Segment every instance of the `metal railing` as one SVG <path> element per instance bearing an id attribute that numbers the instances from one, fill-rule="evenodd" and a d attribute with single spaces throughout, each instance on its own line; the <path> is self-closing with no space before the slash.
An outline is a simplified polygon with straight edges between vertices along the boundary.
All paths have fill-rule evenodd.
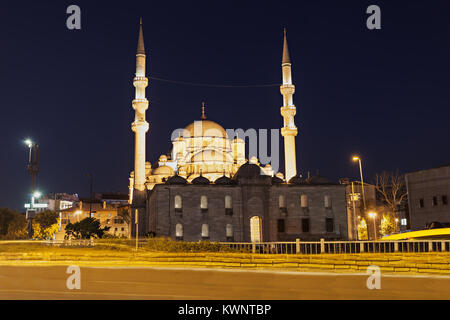
<path id="1" fill-rule="evenodd" d="M 326 241 L 322 239 L 319 241 L 300 241 L 298 238 L 296 241 L 286 242 L 214 242 L 239 252 L 262 254 L 341 254 L 364 253 L 412 253 L 435 252 L 450 252 L 450 240 L 397 240 L 375 241 Z M 74 239 L 70 240 L 20 240 L 0 241 L 0 245 L 5 244 L 38 244 L 54 246 L 91 247 L 101 243 L 94 239 Z M 145 246 L 147 240 L 143 239 L 139 239 L 139 247 Z M 130 245 L 134 246 L 134 240 L 132 240 Z M 129 244 L 122 244 L 123 247 Z"/>
<path id="2" fill-rule="evenodd" d="M 360 253 L 399 253 L 440 252 L 450 252 L 450 240 L 418 240 L 362 241 L 326 241 L 323 239 L 320 241 L 302 241 L 298 240 L 294 242 L 222 242 L 221 244 L 235 250 L 243 252 L 266 254 L 320 254 L 324 253 L 329 254 Z"/>

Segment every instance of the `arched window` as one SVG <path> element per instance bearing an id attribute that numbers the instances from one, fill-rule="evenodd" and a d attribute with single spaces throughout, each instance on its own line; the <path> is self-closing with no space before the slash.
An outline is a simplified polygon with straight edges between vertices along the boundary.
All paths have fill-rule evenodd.
<path id="1" fill-rule="evenodd" d="M 285 196 L 283 195 L 279 195 L 279 208 L 286 208 Z"/>
<path id="2" fill-rule="evenodd" d="M 177 225 L 176 223 L 176 238 L 179 239 L 183 238 L 183 228 L 182 224 L 178 223 Z"/>
<path id="3" fill-rule="evenodd" d="M 201 209 L 208 209 L 208 198 L 204 195 L 202 195 L 201 198 L 200 205 Z"/>
<path id="4" fill-rule="evenodd" d="M 209 225 L 207 224 L 202 224 L 202 238 L 205 239 L 209 238 Z"/>
<path id="5" fill-rule="evenodd" d="M 230 195 L 226 195 L 225 198 L 225 208 L 227 209 L 231 209 L 232 207 L 232 197 Z"/>
<path id="6" fill-rule="evenodd" d="M 182 210 L 182 197 L 180 195 L 176 195 L 174 198 L 174 207 L 176 212 L 181 212 Z"/>
<path id="7" fill-rule="evenodd" d="M 307 195 L 303 194 L 302 196 L 301 194 L 301 207 L 303 208 L 307 208 L 308 206 L 308 199 Z"/>
<path id="8" fill-rule="evenodd" d="M 327 208 L 331 208 L 332 206 L 331 196 L 327 195 L 325 195 L 324 198 L 324 207 Z"/>
<path id="9" fill-rule="evenodd" d="M 231 224 L 227 224 L 226 227 L 226 237 L 227 241 L 233 241 L 234 239 L 234 234 L 233 225 Z"/>

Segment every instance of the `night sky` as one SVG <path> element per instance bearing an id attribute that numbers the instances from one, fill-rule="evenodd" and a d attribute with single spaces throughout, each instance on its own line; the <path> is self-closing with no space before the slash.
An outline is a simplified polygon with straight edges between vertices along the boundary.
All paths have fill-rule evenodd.
<path id="1" fill-rule="evenodd" d="M 297 166 L 300 173 L 317 172 L 335 181 L 342 177 L 359 178 L 358 166 L 350 161 L 353 153 L 362 156 L 365 177 L 369 182 L 378 171 L 399 169 L 403 173 L 450 163 L 449 132 L 450 45 L 449 2 L 445 1 L 212 1 L 204 1 L 2 1 L 0 8 L 1 49 L 0 184 L 0 206 L 23 210 L 31 181 L 26 170 L 28 151 L 22 140 L 28 136 L 40 145 L 39 189 L 44 193 L 57 192 L 77 193 L 85 197 L 89 191 L 89 172 L 94 173 L 94 192 L 127 191 L 128 177 L 133 167 L 134 138 L 130 126 L 135 116 L 131 104 L 134 94 L 132 80 L 134 76 L 139 17 L 143 17 L 144 35 L 147 54 L 147 75 L 175 81 L 230 86 L 276 84 L 281 82 L 282 27 L 286 27 L 296 89 L 294 100 L 297 110 Z M 226 128 L 281 128 L 280 108 L 282 100 L 278 86 L 250 88 L 221 88 L 177 84 L 150 79 L 147 94 L 150 104 L 147 114 L 150 130 L 147 135 L 147 160 L 153 162 L 171 149 L 170 136 L 173 129 L 183 127 L 200 117 L 202 99 L 207 102 L 207 118 L 216 121 Z M 373 3 L 381 7 L 381 30 L 368 30 L 366 8 Z M 68 30 L 66 9 L 71 3 L 81 7 L 81 30 Z"/>

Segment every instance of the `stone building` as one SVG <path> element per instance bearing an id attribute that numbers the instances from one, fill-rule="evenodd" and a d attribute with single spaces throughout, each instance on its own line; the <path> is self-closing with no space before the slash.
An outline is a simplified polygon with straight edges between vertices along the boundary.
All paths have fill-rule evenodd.
<path id="1" fill-rule="evenodd" d="M 450 191 L 450 165 L 409 173 L 405 176 L 408 195 L 408 204 L 411 230 L 420 230 L 426 228 L 432 223 L 446 225 L 450 225 L 450 207 L 449 203 Z"/>
<path id="2" fill-rule="evenodd" d="M 270 163 L 260 164 L 256 156 L 246 160 L 244 136 L 232 136 L 218 123 L 207 118 L 203 103 L 201 118 L 176 131 L 171 136 L 172 150 L 168 155 L 162 154 L 154 164 L 145 161 L 146 134 L 150 126 L 146 119 L 148 104 L 145 93 L 148 81 L 145 75 L 146 59 L 141 21 L 136 59 L 136 75 L 133 82 L 136 90 L 132 105 L 135 112 L 135 119 L 131 126 L 135 136 L 135 164 L 129 178 L 129 200 L 132 205 L 132 236 L 144 236 L 148 235 L 167 236 L 180 240 L 193 241 L 204 239 L 215 241 L 276 241 L 300 239 L 309 240 L 322 238 L 333 239 L 348 239 L 345 186 L 332 183 L 319 175 L 304 180 L 297 172 L 295 138 L 298 132 L 295 123 L 296 107 L 293 102 L 294 86 L 291 73 L 291 62 L 285 31 L 281 64 L 282 82 L 280 89 L 283 103 L 279 110 L 282 120 L 281 134 L 284 140 L 285 173 L 275 172 Z"/>
<path id="3" fill-rule="evenodd" d="M 223 176 L 217 179 L 214 183 L 203 177 L 196 178 L 191 183 L 179 176 L 170 177 L 166 183 L 157 185 L 149 192 L 146 219 L 141 221 L 151 234 L 191 241 L 206 239 L 213 241 L 291 241 L 299 238 L 303 240 L 336 239 L 346 239 L 348 234 L 346 207 L 345 186 L 332 183 L 323 177 L 315 176 L 309 179 L 293 178 L 287 184 L 280 178 L 262 174 L 260 166 L 249 162 L 240 167 L 233 179 Z"/>

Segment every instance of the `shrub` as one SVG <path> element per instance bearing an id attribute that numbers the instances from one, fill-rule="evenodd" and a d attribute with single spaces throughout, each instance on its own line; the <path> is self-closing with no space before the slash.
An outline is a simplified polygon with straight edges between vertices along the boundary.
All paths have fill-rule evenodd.
<path id="1" fill-rule="evenodd" d="M 148 238 L 146 246 L 147 249 L 153 251 L 179 252 L 233 252 L 234 250 L 217 242 L 205 241 L 194 242 L 176 241 L 170 238 L 166 237 L 158 237 L 154 238 Z"/>

